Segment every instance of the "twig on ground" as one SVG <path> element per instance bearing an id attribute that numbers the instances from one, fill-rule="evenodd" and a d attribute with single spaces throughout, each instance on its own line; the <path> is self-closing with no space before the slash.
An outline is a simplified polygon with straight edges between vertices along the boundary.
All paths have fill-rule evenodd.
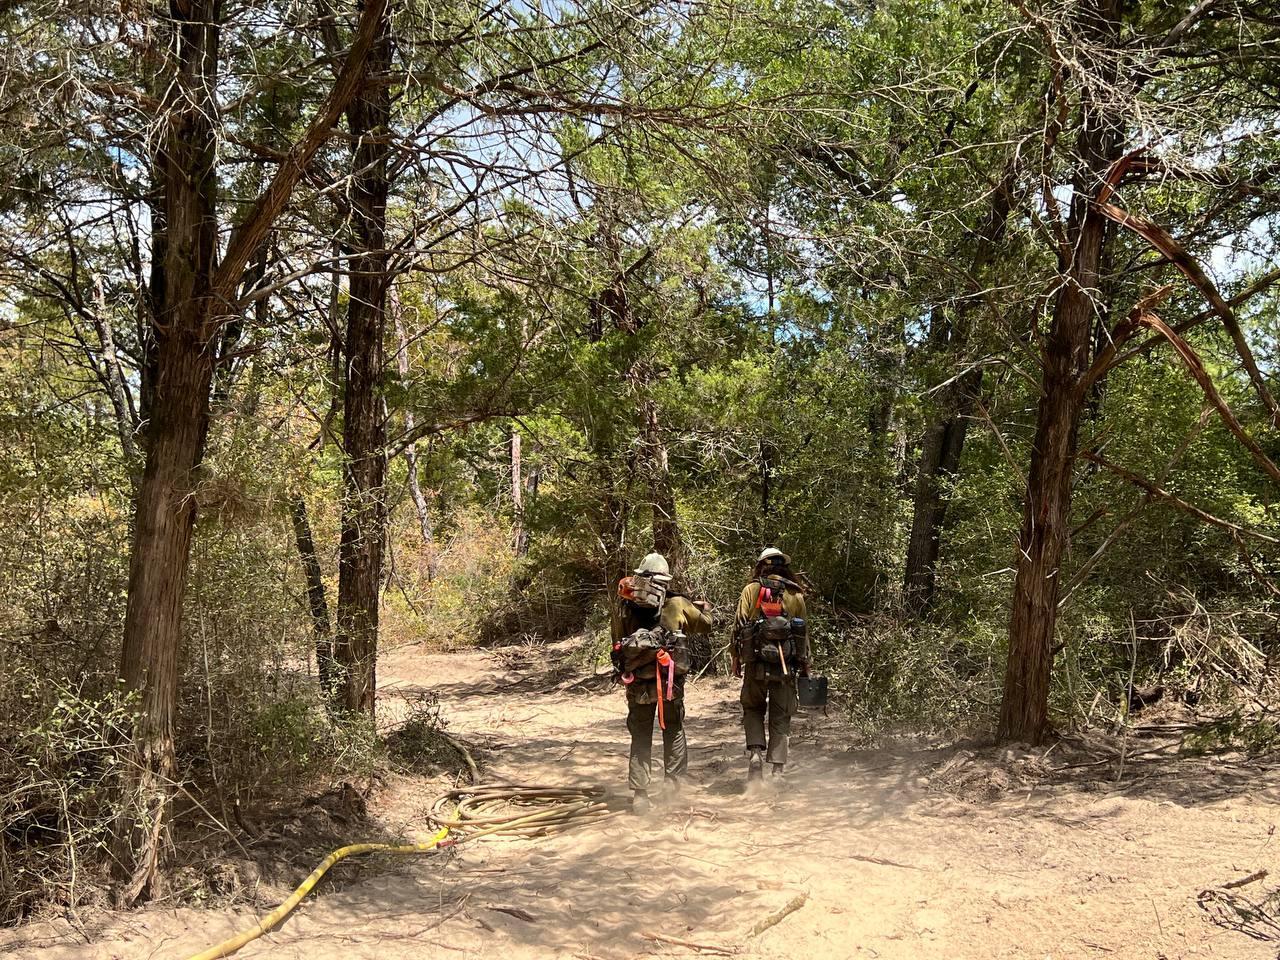
<path id="1" fill-rule="evenodd" d="M 704 944 L 653 933 L 642 933 L 641 936 L 646 940 L 691 948 L 703 952 L 723 956 L 732 956 L 736 951 L 732 948 L 709 944 Z"/>
<path id="2" fill-rule="evenodd" d="M 594 683 L 599 684 L 609 685 L 609 673 L 593 673 L 569 683 L 562 687 L 562 692 L 568 692 L 580 687 L 588 686 Z"/>
<path id="3" fill-rule="evenodd" d="M 750 930 L 744 939 L 750 939 L 758 936 L 801 908 L 807 902 L 808 894 L 802 892 L 793 898 L 781 909 L 757 922 Z"/>
<path id="4" fill-rule="evenodd" d="M 1055 769 L 1062 770 L 1078 769 L 1104 765 L 1116 762 L 1119 758 L 1119 753 L 1102 759 L 1065 764 Z M 1173 740 L 1145 750 L 1128 754 L 1129 761 L 1159 753 L 1179 746 L 1180 741 Z"/>
<path id="5" fill-rule="evenodd" d="M 473 784 L 480 782 L 479 768 L 473 756 L 467 747 L 459 740 L 441 730 L 440 735 L 442 739 L 456 750 L 466 762 Z"/>
<path id="6" fill-rule="evenodd" d="M 883 858 L 854 854 L 840 854 L 842 858 L 876 865 L 893 867 L 905 869 L 918 870 L 921 868 L 912 865 L 899 862 Z"/>
<path id="7" fill-rule="evenodd" d="M 528 912 L 522 909 L 513 907 L 489 906 L 488 909 L 506 914 L 522 921 L 529 923 L 537 923 L 537 918 Z"/>
<path id="8" fill-rule="evenodd" d="M 1230 881 L 1221 885 L 1221 889 L 1236 889 L 1266 878 L 1269 874 L 1268 869 L 1261 869 L 1251 874 L 1236 880 Z"/>
<path id="9" fill-rule="evenodd" d="M 488 933 L 496 933 L 495 928 L 484 920 L 484 919 L 466 910 L 465 916 L 476 923 Z"/>

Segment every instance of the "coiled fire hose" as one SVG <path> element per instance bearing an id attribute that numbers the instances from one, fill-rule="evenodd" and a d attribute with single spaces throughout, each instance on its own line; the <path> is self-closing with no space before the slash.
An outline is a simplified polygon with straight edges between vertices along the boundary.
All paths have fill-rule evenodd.
<path id="1" fill-rule="evenodd" d="M 427 820 L 439 829 L 429 841 L 413 844 L 357 843 L 333 850 L 281 905 L 250 927 L 220 943 L 192 956 L 189 960 L 215 960 L 229 956 L 279 925 L 301 902 L 331 867 L 348 857 L 370 853 L 385 853 L 395 855 L 417 855 L 430 853 L 487 836 L 498 836 L 532 839 L 607 818 L 612 815 L 605 802 L 605 789 L 597 787 L 577 788 L 529 785 L 491 784 L 449 791 L 435 800 Z"/>
<path id="2" fill-rule="evenodd" d="M 496 784 L 470 787 L 450 791 L 437 798 L 427 818 L 431 824 L 449 832 L 460 842 L 490 835 L 530 838 L 542 836 L 606 818 L 612 814 L 604 802 L 605 790 L 597 787 L 582 788 Z"/>

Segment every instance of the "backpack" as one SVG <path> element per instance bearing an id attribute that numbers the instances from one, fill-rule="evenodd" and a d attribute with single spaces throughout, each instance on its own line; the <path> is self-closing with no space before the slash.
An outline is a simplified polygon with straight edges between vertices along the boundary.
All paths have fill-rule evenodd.
<path id="1" fill-rule="evenodd" d="M 640 608 L 660 610 L 665 601 L 667 590 L 667 583 L 663 578 L 638 575 L 623 577 L 618 583 L 618 594 L 620 599 Z"/>
<path id="2" fill-rule="evenodd" d="M 635 575 L 622 578 L 619 582 L 618 591 L 620 601 L 630 605 L 643 613 L 642 622 L 650 622 L 652 626 L 640 628 L 613 644 L 611 656 L 615 679 L 629 684 L 628 678 L 652 679 L 656 671 L 659 652 L 665 650 L 674 662 L 674 676 L 684 676 L 689 670 L 690 660 L 683 632 L 666 630 L 661 624 L 661 613 L 667 598 L 667 582 L 664 578 Z"/>
<path id="3" fill-rule="evenodd" d="M 785 585 L 775 578 L 762 578 L 755 606 L 756 617 L 745 624 L 739 636 L 739 658 L 744 665 L 763 663 L 769 673 L 780 671 L 785 661 L 789 673 L 798 662 L 799 642 L 805 635 L 805 622 L 798 618 L 791 618 L 786 615 L 783 602 Z"/>
<path id="4" fill-rule="evenodd" d="M 670 631 L 660 626 L 648 629 L 642 628 L 625 637 L 614 646 L 620 657 L 623 673 L 649 673 L 648 668 L 655 666 L 660 650 L 666 650 L 675 661 L 675 672 L 678 677 L 688 672 L 689 661 L 683 633 Z"/>

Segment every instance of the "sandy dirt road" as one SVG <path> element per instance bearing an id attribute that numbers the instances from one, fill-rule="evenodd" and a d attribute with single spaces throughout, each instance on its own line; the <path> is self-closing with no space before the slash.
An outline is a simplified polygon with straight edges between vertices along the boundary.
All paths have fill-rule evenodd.
<path id="1" fill-rule="evenodd" d="M 692 770 L 685 791 L 646 820 L 620 814 L 600 824 L 537 841 L 481 841 L 448 855 L 381 863 L 340 889 L 322 887 L 282 927 L 239 953 L 246 960 L 397 960 L 410 957 L 617 958 L 722 954 L 646 938 L 654 934 L 750 957 L 808 960 L 847 958 L 994 960 L 1001 958 L 1275 958 L 1280 947 L 1213 924 L 1196 899 L 1201 890 L 1265 869 L 1273 875 L 1239 891 L 1259 898 L 1280 881 L 1280 842 L 1272 836 L 1280 813 L 1280 779 L 1273 768 L 1207 764 L 1175 774 L 1134 763 L 1122 781 L 1052 777 L 1030 785 L 982 770 L 958 791 L 940 788 L 965 754 L 908 740 L 875 750 L 851 749 L 853 734 L 837 715 L 804 714 L 795 722 L 794 761 L 784 783 L 746 795 L 736 687 L 724 679 L 692 684 L 688 704 Z M 609 786 L 621 804 L 625 795 L 626 740 L 622 696 L 590 684 L 545 681 L 488 652 L 436 655 L 405 647 L 380 662 L 380 709 L 391 715 L 420 689 L 439 694 L 453 732 L 484 748 L 494 781 Z M 0 951 L 28 960 L 181 960 L 252 922 L 253 911 L 160 908 L 96 919 L 86 945 L 43 923 L 0 934 Z M 379 797 L 373 811 L 389 833 L 425 838 L 424 811 L 441 783 L 399 777 Z M 757 936 L 747 932 L 800 897 L 803 906 Z"/>

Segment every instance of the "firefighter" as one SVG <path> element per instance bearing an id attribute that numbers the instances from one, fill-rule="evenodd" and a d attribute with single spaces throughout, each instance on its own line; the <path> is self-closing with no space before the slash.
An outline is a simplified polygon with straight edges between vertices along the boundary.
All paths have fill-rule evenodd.
<path id="1" fill-rule="evenodd" d="M 761 781 L 766 760 L 771 764 L 773 776 L 782 774 L 787 760 L 791 719 L 798 707 L 796 676 L 808 676 L 810 659 L 804 594 L 790 567 L 790 558 L 776 547 L 768 547 L 759 555 L 751 580 L 742 590 L 736 612 L 732 646 L 733 674 L 743 680 L 740 697 L 748 758 L 748 783 Z"/>
<path id="2" fill-rule="evenodd" d="M 660 553 L 649 553 L 631 575 L 618 584 L 621 610 L 619 637 L 614 644 L 615 677 L 625 685 L 628 706 L 627 727 L 631 736 L 628 783 L 632 793 L 632 812 L 643 815 L 650 810 L 651 757 L 655 716 L 660 721 L 663 741 L 663 767 L 668 791 L 674 795 L 689 763 L 684 723 L 684 685 L 689 666 L 689 655 L 685 637 L 690 633 L 708 633 L 712 625 L 711 609 L 705 600 L 693 601 L 673 587 L 668 561 Z"/>

